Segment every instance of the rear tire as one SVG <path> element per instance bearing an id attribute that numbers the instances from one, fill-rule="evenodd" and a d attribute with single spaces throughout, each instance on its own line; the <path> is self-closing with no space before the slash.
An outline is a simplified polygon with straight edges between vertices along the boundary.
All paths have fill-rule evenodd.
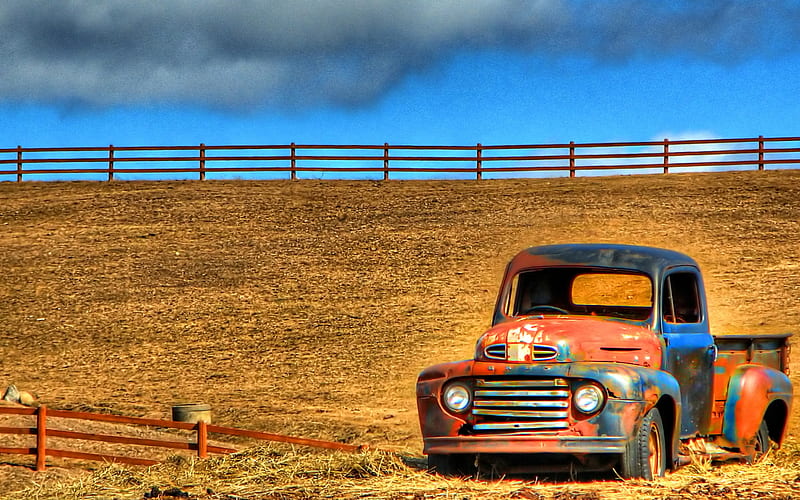
<path id="1" fill-rule="evenodd" d="M 635 435 L 627 444 L 621 460 L 621 474 L 623 478 L 641 478 L 652 481 L 655 477 L 664 477 L 666 470 L 666 450 L 664 429 L 661 417 L 658 409 L 652 408 L 643 419 Z"/>
<path id="2" fill-rule="evenodd" d="M 428 470 L 442 476 L 449 476 L 470 477 L 474 475 L 474 466 L 470 463 L 469 459 L 474 457 L 472 455 L 460 454 L 428 454 Z"/>
<path id="3" fill-rule="evenodd" d="M 771 447 L 771 442 L 769 437 L 769 433 L 766 421 L 762 421 L 758 431 L 754 445 L 755 446 L 753 456 L 747 461 L 750 463 L 755 463 L 769 451 Z"/>

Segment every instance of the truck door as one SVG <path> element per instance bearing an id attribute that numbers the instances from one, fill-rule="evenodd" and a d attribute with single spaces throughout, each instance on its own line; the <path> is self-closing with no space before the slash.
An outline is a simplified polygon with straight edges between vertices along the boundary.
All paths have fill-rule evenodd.
<path id="1" fill-rule="evenodd" d="M 662 285 L 661 312 L 661 327 L 666 347 L 665 352 L 665 369 L 673 375 L 680 383 L 682 404 L 681 437 L 690 437 L 698 434 L 705 435 L 708 431 L 713 401 L 713 379 L 716 348 L 709 329 L 703 284 L 698 270 L 692 267 L 678 267 L 665 274 Z"/>

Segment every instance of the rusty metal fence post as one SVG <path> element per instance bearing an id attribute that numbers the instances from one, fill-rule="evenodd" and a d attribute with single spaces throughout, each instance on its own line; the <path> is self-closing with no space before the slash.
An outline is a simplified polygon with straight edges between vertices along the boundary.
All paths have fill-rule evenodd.
<path id="1" fill-rule="evenodd" d="M 294 142 L 292 142 L 290 148 L 291 148 L 290 161 L 290 166 L 291 164 L 290 170 L 291 174 L 290 175 L 291 180 L 297 180 L 296 163 L 296 147 Z"/>
<path id="2" fill-rule="evenodd" d="M 18 145 L 17 150 L 17 182 L 22 182 L 23 178 L 23 174 L 22 149 L 21 145 Z"/>
<path id="3" fill-rule="evenodd" d="M 205 144 L 201 143 L 199 146 L 199 180 L 204 181 L 206 177 L 206 173 L 205 168 L 206 168 L 205 159 Z"/>
<path id="4" fill-rule="evenodd" d="M 569 168 L 570 166 L 569 175 L 570 178 L 575 178 L 576 174 L 575 150 L 574 141 L 570 141 L 569 154 Z"/>
<path id="5" fill-rule="evenodd" d="M 109 182 L 114 180 L 114 149 L 113 145 L 109 145 L 108 150 L 108 180 Z"/>
<path id="6" fill-rule="evenodd" d="M 36 450 L 36 471 L 44 471 L 46 467 L 46 437 L 47 413 L 46 406 L 42 405 L 37 409 Z"/>
<path id="7" fill-rule="evenodd" d="M 668 175 L 669 171 L 669 140 L 665 137 L 663 148 L 663 173 Z"/>
<path id="8" fill-rule="evenodd" d="M 390 176 L 389 169 L 389 144 L 384 142 L 383 159 L 383 180 L 389 180 Z"/>
<path id="9" fill-rule="evenodd" d="M 476 176 L 477 180 L 482 180 L 482 147 L 481 143 L 477 143 L 476 148 Z"/>

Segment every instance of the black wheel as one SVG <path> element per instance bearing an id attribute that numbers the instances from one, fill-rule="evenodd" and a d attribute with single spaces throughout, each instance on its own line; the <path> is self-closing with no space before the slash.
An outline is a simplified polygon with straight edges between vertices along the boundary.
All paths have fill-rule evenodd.
<path id="1" fill-rule="evenodd" d="M 768 452 L 771 447 L 768 428 L 766 422 L 762 421 L 758 431 L 754 445 L 754 454 L 747 460 L 750 464 L 756 462 Z"/>
<path id="2" fill-rule="evenodd" d="M 639 428 L 634 436 L 627 444 L 621 460 L 622 478 L 642 478 L 648 480 L 664 476 L 666 471 L 666 448 L 663 424 L 658 409 L 654 408 L 647 413 L 642 421 Z"/>
<path id="3" fill-rule="evenodd" d="M 446 454 L 428 454 L 428 470 L 442 476 L 452 476 L 469 477 L 473 476 L 475 467 L 470 461 L 471 455 L 457 454 L 450 455 Z"/>

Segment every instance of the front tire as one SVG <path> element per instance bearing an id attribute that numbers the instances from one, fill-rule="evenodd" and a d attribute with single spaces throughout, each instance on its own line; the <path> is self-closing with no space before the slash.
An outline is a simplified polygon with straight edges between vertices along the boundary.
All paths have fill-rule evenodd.
<path id="1" fill-rule="evenodd" d="M 666 470 L 666 449 L 663 423 L 658 409 L 652 408 L 642 420 L 636 433 L 627 444 L 621 460 L 622 478 L 641 478 L 652 481 L 655 477 L 664 477 Z"/>

